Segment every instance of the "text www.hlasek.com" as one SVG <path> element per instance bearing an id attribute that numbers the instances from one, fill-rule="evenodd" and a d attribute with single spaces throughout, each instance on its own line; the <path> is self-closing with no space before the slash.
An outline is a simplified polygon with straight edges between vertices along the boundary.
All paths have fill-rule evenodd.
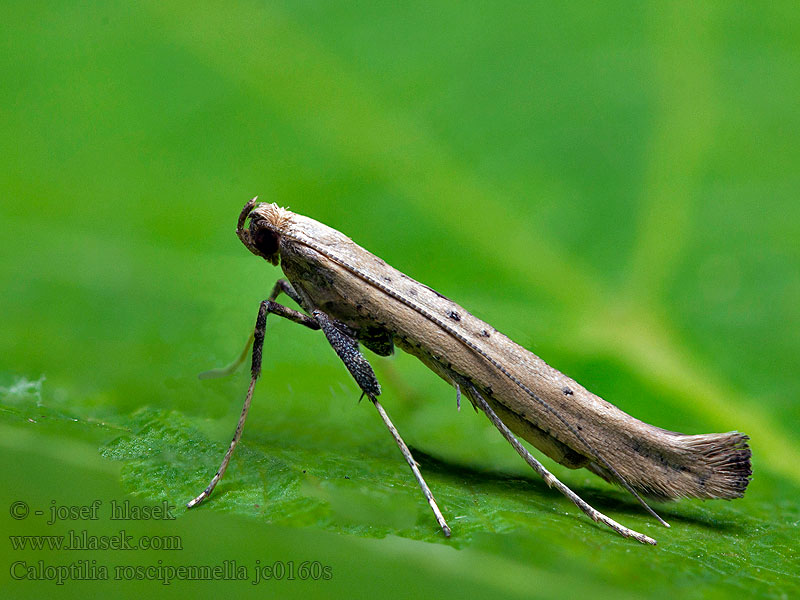
<path id="1" fill-rule="evenodd" d="M 133 536 L 122 530 L 113 535 L 94 535 L 85 530 L 78 531 L 72 529 L 65 535 L 22 535 L 8 536 L 13 550 L 159 550 L 183 550 L 182 537 L 175 535 Z"/>

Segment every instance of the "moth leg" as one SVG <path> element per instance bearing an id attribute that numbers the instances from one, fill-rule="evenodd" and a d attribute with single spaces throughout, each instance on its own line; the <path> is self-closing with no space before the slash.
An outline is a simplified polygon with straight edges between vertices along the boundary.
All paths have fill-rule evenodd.
<path id="1" fill-rule="evenodd" d="M 227 377 L 236 371 L 246 359 L 249 353 L 250 348 L 253 342 L 253 334 L 251 333 L 243 349 L 237 358 L 232 362 L 224 367 L 207 370 L 198 374 L 198 379 L 213 379 Z"/>
<path id="2" fill-rule="evenodd" d="M 267 315 L 271 313 L 293 321 L 314 330 L 318 330 L 320 326 L 315 320 L 300 312 L 276 303 L 271 298 L 261 302 L 254 331 L 252 336 L 253 342 L 251 373 L 251 380 L 247 391 L 245 400 L 233 438 L 220 466 L 205 490 L 187 504 L 187 508 L 191 508 L 199 504 L 209 496 L 224 474 L 237 444 L 241 436 L 243 428 L 250 406 L 255 385 L 261 371 L 263 343 L 265 335 Z"/>
<path id="3" fill-rule="evenodd" d="M 419 465 L 414 459 L 410 451 L 382 406 L 374 396 L 369 397 L 375 406 L 385 424 L 394 438 L 400 450 L 415 476 L 424 495 L 446 537 L 450 537 L 451 531 L 444 518 L 440 510 L 430 489 L 424 479 L 419 469 Z"/>
<path id="4" fill-rule="evenodd" d="M 269 297 L 270 300 L 275 301 L 280 293 L 284 293 L 291 298 L 294 302 L 300 306 L 304 305 L 299 295 L 288 280 L 284 279 L 279 279 L 276 283 Z"/>
<path id="5" fill-rule="evenodd" d="M 247 357 L 251 346 L 254 340 L 253 333 L 251 333 L 240 355 L 231 363 L 224 367 L 213 369 L 203 372 L 198 375 L 198 379 L 211 379 L 220 378 L 228 376 L 234 372 L 243 364 Z M 288 281 L 284 279 L 279 279 L 275 285 L 267 300 L 275 301 L 280 293 L 284 293 L 298 304 L 302 306 L 300 297 Z"/>
<path id="6" fill-rule="evenodd" d="M 468 383 L 469 394 L 475 402 L 487 415 L 490 420 L 523 459 L 532 467 L 534 471 L 542 477 L 549 487 L 554 487 L 569 499 L 586 514 L 596 522 L 600 522 L 608 526 L 623 537 L 631 537 L 642 543 L 656 545 L 656 540 L 645 535 L 625 527 L 593 508 L 554 476 L 537 460 L 529 452 L 518 440 L 498 416 L 472 383 Z"/>
<path id="7" fill-rule="evenodd" d="M 413 456 L 383 407 L 376 398 L 381 392 L 378 381 L 370 364 L 359 350 L 357 340 L 346 332 L 342 326 L 338 326 L 324 313 L 318 310 L 313 310 L 312 315 L 322 330 L 332 347 L 343 362 L 363 392 L 362 396 L 367 395 L 374 405 L 386 426 L 392 435 L 402 454 L 412 471 L 438 523 L 447 537 L 451 536 L 451 531 L 444 518 L 429 487 L 425 481 Z"/>

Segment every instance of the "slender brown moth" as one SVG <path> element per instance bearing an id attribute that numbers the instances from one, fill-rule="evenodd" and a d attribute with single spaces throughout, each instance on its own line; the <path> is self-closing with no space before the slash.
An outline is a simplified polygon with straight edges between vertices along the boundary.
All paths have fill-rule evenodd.
<path id="1" fill-rule="evenodd" d="M 643 497 L 665 500 L 682 498 L 731 499 L 743 496 L 751 476 L 749 438 L 740 432 L 688 435 L 664 430 L 636 419 L 592 393 L 442 295 L 398 271 L 339 232 L 312 219 L 254 199 L 247 203 L 239 216 L 236 234 L 251 252 L 282 268 L 286 278 L 278 281 L 268 299 L 261 302 L 253 336 L 251 379 L 235 434 L 220 467 L 205 490 L 186 505 L 191 508 L 206 499 L 222 477 L 239 440 L 260 371 L 267 314 L 273 313 L 316 331 L 320 328 L 363 392 L 372 401 L 411 468 L 444 534 L 450 536 L 449 528 L 411 454 L 377 398 L 381 390 L 372 368 L 359 349 L 359 343 L 381 356 L 391 355 L 395 346 L 415 356 L 456 389 L 458 402 L 463 390 L 476 408 L 480 408 L 520 455 L 552 487 L 558 489 L 592 519 L 605 524 L 621 535 L 654 545 L 656 540 L 623 526 L 593 508 L 552 475 L 515 439 L 514 432 L 558 463 L 574 469 L 583 467 L 604 479 L 626 488 L 662 525 L 669 526 L 648 506 Z M 274 302 L 281 292 L 293 299 L 305 312 L 297 311 Z M 245 359 L 250 344 L 230 368 L 209 373 L 205 376 L 225 375 Z"/>

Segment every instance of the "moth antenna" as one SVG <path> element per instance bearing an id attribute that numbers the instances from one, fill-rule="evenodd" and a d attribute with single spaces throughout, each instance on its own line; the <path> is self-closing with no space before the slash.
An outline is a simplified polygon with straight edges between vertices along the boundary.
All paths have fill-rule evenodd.
<path id="1" fill-rule="evenodd" d="M 244 206 L 238 218 L 236 233 L 240 240 L 249 248 L 252 246 L 252 240 L 249 231 L 244 226 L 248 217 L 254 208 L 258 200 L 258 196 L 255 196 Z"/>

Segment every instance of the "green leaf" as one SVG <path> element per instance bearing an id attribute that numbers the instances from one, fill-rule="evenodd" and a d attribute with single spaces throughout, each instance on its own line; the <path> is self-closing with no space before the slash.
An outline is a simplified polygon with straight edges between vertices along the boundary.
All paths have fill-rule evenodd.
<path id="1" fill-rule="evenodd" d="M 749 7 L 725 3 L 562 5 L 420 3 L 416 5 L 279 2 L 192 6 L 171 2 L 102 5 L 10 3 L 1 35 L 0 164 L 0 290 L 0 451 L 6 467 L 3 528 L 17 535 L 113 530 L 119 522 L 13 520 L 8 506 L 21 499 L 36 508 L 118 499 L 175 505 L 174 523 L 124 522 L 135 534 L 176 533 L 186 542 L 183 553 L 94 554 L 1 551 L 4 574 L 15 561 L 192 564 L 239 560 L 253 575 L 255 561 L 324 560 L 335 573 L 329 581 L 215 582 L 71 582 L 57 588 L 69 597 L 107 591 L 120 595 L 207 593 L 219 588 L 290 597 L 374 596 L 613 597 L 793 597 L 799 594 L 800 390 L 796 358 L 800 353 L 800 155 L 791 142 L 800 136 L 797 110 L 799 13 L 789 1 Z M 553 470 L 563 481 L 612 518 L 658 539 L 657 548 L 642 547 L 592 522 L 532 474 L 481 414 L 455 408 L 454 391 L 409 356 L 369 357 L 383 386 L 382 402 L 407 441 L 454 532 L 445 540 L 396 446 L 320 335 L 275 319 L 268 326 L 264 368 L 240 445 L 213 496 L 191 512 L 182 507 L 208 484 L 229 444 L 248 382 L 245 370 L 223 380 L 199 381 L 195 374 L 231 361 L 249 336 L 259 304 L 281 273 L 247 252 L 231 232 L 242 204 L 256 194 L 337 228 L 403 271 L 452 298 L 612 403 L 643 420 L 687 434 L 738 429 L 752 437 L 754 478 L 745 498 L 731 502 L 684 501 L 655 507 L 672 525 L 662 529 L 624 493 L 584 471 Z M 13 597 L 41 596 L 40 584 L 2 577 Z"/>

